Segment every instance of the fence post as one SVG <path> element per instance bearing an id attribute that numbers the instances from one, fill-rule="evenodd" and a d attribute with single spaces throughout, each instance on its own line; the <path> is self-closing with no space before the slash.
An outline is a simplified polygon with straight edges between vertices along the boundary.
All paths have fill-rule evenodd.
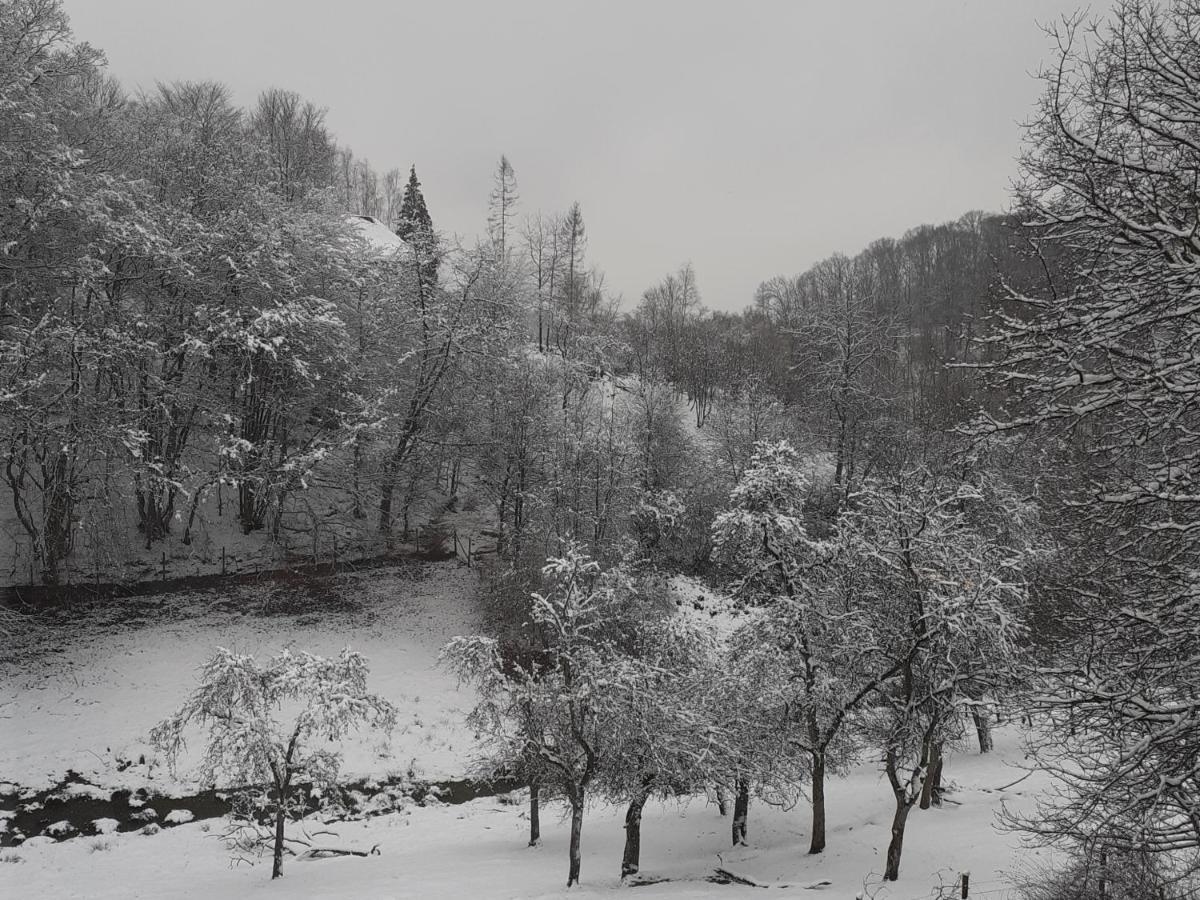
<path id="1" fill-rule="evenodd" d="M 969 883 L 970 875 L 969 870 L 965 872 L 961 873 L 961 896 L 962 900 L 967 900 L 969 893 Z"/>
<path id="2" fill-rule="evenodd" d="M 1099 897 L 1103 900 L 1107 895 L 1107 853 L 1101 850 L 1100 857 L 1100 873 L 1098 883 Z"/>
<path id="3" fill-rule="evenodd" d="M 165 551 L 162 552 L 161 572 L 161 576 L 162 580 L 166 581 L 166 573 L 167 563 Z"/>
<path id="4" fill-rule="evenodd" d="M 226 555 L 226 550 L 225 546 L 222 546 L 221 551 L 221 573 L 223 577 L 227 574 Z"/>

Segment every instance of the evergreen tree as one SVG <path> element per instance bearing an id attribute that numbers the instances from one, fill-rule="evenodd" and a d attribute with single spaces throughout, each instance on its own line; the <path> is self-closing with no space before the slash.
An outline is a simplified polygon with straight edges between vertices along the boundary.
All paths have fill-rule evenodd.
<path id="1" fill-rule="evenodd" d="M 432 222 L 421 189 L 421 185 L 416 175 L 415 165 L 410 168 L 410 175 L 402 199 L 401 207 L 395 229 L 396 234 L 411 244 L 416 237 L 423 235 L 433 236 Z"/>
<path id="2" fill-rule="evenodd" d="M 414 165 L 410 170 L 410 175 L 405 189 L 395 230 L 396 234 L 409 243 L 417 256 L 421 286 L 427 288 L 436 284 L 438 267 L 440 260 L 435 233 Z"/>

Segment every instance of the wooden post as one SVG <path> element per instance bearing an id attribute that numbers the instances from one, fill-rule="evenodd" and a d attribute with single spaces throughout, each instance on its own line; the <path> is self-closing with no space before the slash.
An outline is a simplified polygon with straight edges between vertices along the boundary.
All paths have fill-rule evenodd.
<path id="1" fill-rule="evenodd" d="M 1107 853 L 1101 850 L 1100 857 L 1100 872 L 1098 882 L 1098 889 L 1099 897 L 1103 900 L 1107 895 Z"/>
<path id="2" fill-rule="evenodd" d="M 222 545 L 221 552 L 221 573 L 223 577 L 227 574 L 226 553 L 226 548 Z"/>
<path id="3" fill-rule="evenodd" d="M 967 900 L 969 893 L 969 885 L 970 873 L 969 871 L 961 873 L 961 896 L 962 900 Z"/>
<path id="4" fill-rule="evenodd" d="M 336 574 L 337 568 L 337 538 L 335 533 L 332 540 L 332 569 L 334 574 Z"/>
<path id="5" fill-rule="evenodd" d="M 164 550 L 162 556 L 162 560 L 161 567 L 162 565 L 161 574 L 162 580 L 166 581 L 166 555 Z"/>

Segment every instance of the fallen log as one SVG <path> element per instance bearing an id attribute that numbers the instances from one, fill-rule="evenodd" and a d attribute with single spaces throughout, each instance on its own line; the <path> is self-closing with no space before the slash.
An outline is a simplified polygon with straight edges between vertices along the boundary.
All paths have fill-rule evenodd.
<path id="1" fill-rule="evenodd" d="M 378 843 L 368 851 L 336 848 L 315 848 L 307 851 L 300 855 L 299 860 L 315 860 L 346 856 L 367 857 L 373 855 L 381 855 Z"/>

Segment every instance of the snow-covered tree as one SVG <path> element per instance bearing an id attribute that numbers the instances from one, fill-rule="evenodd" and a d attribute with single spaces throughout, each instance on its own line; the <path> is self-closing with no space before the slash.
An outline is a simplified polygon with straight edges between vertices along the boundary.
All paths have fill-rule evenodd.
<path id="1" fill-rule="evenodd" d="M 0 7 L 0 196 L 0 310 L 0 476 L 46 582 L 56 583 L 77 539 L 78 524 L 93 476 L 138 439 L 136 427 L 119 405 L 119 388 L 106 375 L 125 371 L 132 347 L 122 309 L 109 298 L 123 287 L 124 275 L 113 263 L 127 256 L 142 257 L 157 243 L 144 197 L 133 187 L 107 175 L 85 149 L 100 154 L 108 147 L 105 126 L 90 133 L 83 123 L 105 121 L 120 98 L 105 91 L 100 54 L 88 45 L 74 42 L 60 4 L 46 0 L 16 0 Z M 95 138 L 95 147 L 84 148 L 84 138 Z"/>
<path id="2" fill-rule="evenodd" d="M 753 608 L 734 645 L 740 649 L 731 666 L 735 680 L 745 681 L 755 704 L 775 721 L 758 725 L 759 740 L 777 742 L 768 757 L 778 760 L 781 754 L 804 757 L 811 782 L 812 813 L 811 854 L 823 851 L 826 843 L 825 780 L 828 767 L 841 765 L 853 758 L 853 746 L 844 735 L 853 713 L 899 669 L 895 662 L 875 655 L 874 618 L 857 600 L 852 566 L 846 566 L 848 549 L 836 540 L 822 541 L 811 536 L 805 524 L 803 507 L 810 489 L 803 461 L 788 443 L 760 444 L 730 496 L 730 509 L 718 516 L 713 525 L 715 556 L 734 572 L 733 596 Z"/>
<path id="3" fill-rule="evenodd" d="M 463 680 L 476 684 L 481 700 L 472 712 L 469 721 L 490 740 L 493 770 L 535 773 L 539 785 L 551 795 L 566 798 L 571 812 L 568 887 L 580 881 L 581 833 L 587 799 L 613 758 L 623 724 L 618 681 L 623 671 L 621 645 L 631 639 L 638 618 L 629 614 L 633 593 L 626 574 L 618 568 L 606 572 L 577 544 L 569 543 L 560 557 L 547 560 L 544 570 L 546 591 L 532 594 L 529 615 L 543 637 L 543 651 L 507 665 L 499 640 L 479 636 L 454 638 L 442 655 Z"/>
<path id="4" fill-rule="evenodd" d="M 622 878 L 640 871 L 642 811 L 647 800 L 654 796 L 676 796 L 694 793 L 726 773 L 720 768 L 730 754 L 726 728 L 710 719 L 714 672 L 718 671 L 717 648 L 711 634 L 666 607 L 656 608 L 652 597 L 638 605 L 644 611 L 639 625 L 629 633 L 614 664 L 610 681 L 612 720 L 599 781 L 601 791 L 616 802 L 626 803 L 625 842 L 621 866 Z"/>
<path id="5" fill-rule="evenodd" d="M 272 878 L 281 877 L 288 817 L 304 815 L 307 800 L 297 789 L 301 780 L 311 782 L 315 790 L 331 792 L 337 787 L 341 753 L 321 745 L 342 740 L 348 733 L 366 727 L 391 731 L 397 714 L 391 703 L 367 691 L 368 666 L 364 657 L 345 648 L 335 660 L 286 650 L 264 663 L 220 647 L 200 672 L 200 684 L 177 712 L 154 728 L 151 738 L 174 766 L 184 747 L 188 730 L 201 731 L 206 742 L 199 771 L 201 781 L 260 793 L 250 808 L 262 806 L 274 817 Z"/>
<path id="6" fill-rule="evenodd" d="M 457 638 L 444 650 L 447 658 L 464 679 L 476 682 L 482 698 L 470 720 L 496 743 L 500 759 L 517 762 L 531 755 L 540 763 L 543 783 L 568 800 L 571 811 L 568 887 L 579 881 L 581 858 L 581 832 L 588 791 L 600 767 L 604 744 L 607 662 L 611 652 L 604 634 L 604 614 L 615 598 L 613 592 L 600 585 L 600 567 L 577 547 L 569 546 L 562 557 L 548 560 L 544 571 L 550 589 L 532 596 L 531 614 L 535 623 L 547 634 L 548 658 L 543 667 L 520 668 L 508 678 L 496 641 L 484 638 Z"/>
<path id="7" fill-rule="evenodd" d="M 811 272 L 812 305 L 800 314 L 800 323 L 793 333 L 792 374 L 805 405 L 818 413 L 812 425 L 834 456 L 834 486 L 844 499 L 865 474 L 864 448 L 873 431 L 887 416 L 889 400 L 895 400 L 889 364 L 895 352 L 897 324 L 877 304 L 875 270 L 865 260 L 836 255 L 817 265 Z"/>
<path id="8" fill-rule="evenodd" d="M 432 290 L 437 284 L 439 267 L 442 256 L 441 242 L 434 228 L 416 172 L 412 165 L 395 225 L 396 233 L 411 246 L 415 255 L 419 282 L 423 289 Z"/>
<path id="9" fill-rule="evenodd" d="M 393 527 L 398 488 L 415 452 L 437 418 L 447 418 L 468 356 L 474 354 L 486 362 L 492 355 L 493 341 L 503 341 L 507 329 L 498 326 L 504 319 L 493 316 L 491 300 L 481 294 L 487 262 L 486 254 L 458 253 L 449 256 L 444 281 L 435 283 L 424 278 L 419 248 L 408 248 L 386 262 L 390 268 L 384 288 L 373 307 L 366 327 L 371 330 L 373 395 L 370 402 L 371 431 L 381 443 L 378 530 L 389 537 Z"/>
<path id="10" fill-rule="evenodd" d="M 1018 510 L 988 510 L 977 516 L 971 508 L 985 499 L 976 486 L 934 476 L 926 470 L 913 470 L 867 484 L 843 524 L 858 573 L 854 602 L 869 615 L 871 652 L 888 680 L 878 686 L 863 727 L 881 754 L 896 805 L 883 878 L 898 879 L 906 821 L 916 804 L 926 806 L 939 786 L 945 748 L 962 737 L 965 717 L 982 691 L 996 691 L 1009 682 L 1018 658 L 1026 601 L 1025 568 L 1028 563 L 1025 542 L 1006 540 L 985 523 L 999 521 Z"/>
<path id="11" fill-rule="evenodd" d="M 1041 762 L 1058 777 L 1058 792 L 1028 825 L 1048 839 L 1170 852 L 1200 847 L 1200 793 L 1194 749 L 1200 729 L 1200 632 L 1198 628 L 1200 551 L 1195 524 L 1200 495 L 1200 433 L 1195 401 L 1200 394 L 1200 356 L 1196 355 L 1200 212 L 1195 188 L 1200 159 L 1195 123 L 1200 112 L 1200 5 L 1192 0 L 1117 0 L 1106 22 L 1072 18 L 1051 31 L 1053 62 L 1042 74 L 1043 91 L 1027 131 L 1017 200 L 1046 276 L 1042 289 L 1011 287 L 1009 308 L 987 342 L 999 359 L 990 367 L 1016 397 L 978 423 L 981 431 L 1037 428 L 1044 440 L 1055 434 L 1072 466 L 1060 526 L 1067 560 L 1079 575 L 1064 590 L 1076 611 L 1048 674 L 1045 710 L 1052 721 Z"/>

